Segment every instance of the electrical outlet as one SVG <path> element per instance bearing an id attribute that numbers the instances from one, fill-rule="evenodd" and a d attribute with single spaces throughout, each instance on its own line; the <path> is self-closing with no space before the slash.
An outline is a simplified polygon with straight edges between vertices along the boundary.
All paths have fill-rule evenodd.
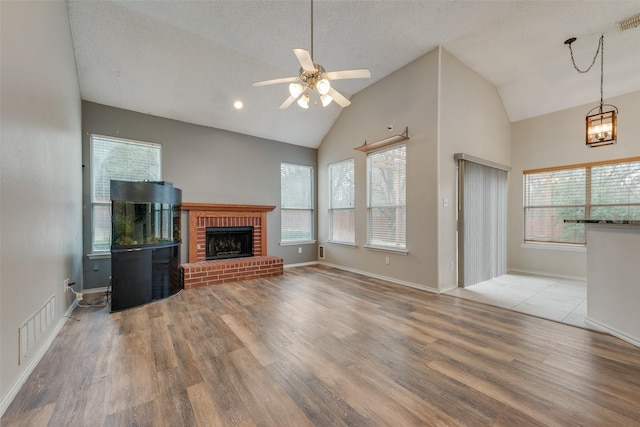
<path id="1" fill-rule="evenodd" d="M 302 251 L 302 247 L 298 247 L 298 253 L 301 254 L 302 254 L 303 250 Z"/>
<path id="2" fill-rule="evenodd" d="M 63 282 L 63 293 L 66 293 L 68 289 L 69 285 L 69 278 L 65 278 Z"/>
<path id="3" fill-rule="evenodd" d="M 390 260 L 389 256 L 386 256 L 385 259 L 385 264 L 388 265 L 390 264 Z"/>

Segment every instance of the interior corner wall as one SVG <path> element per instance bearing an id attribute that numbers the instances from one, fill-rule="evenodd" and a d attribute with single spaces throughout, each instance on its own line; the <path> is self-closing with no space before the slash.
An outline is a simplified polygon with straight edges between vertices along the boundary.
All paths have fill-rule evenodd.
<path id="1" fill-rule="evenodd" d="M 70 293 L 63 291 L 64 278 L 69 278 L 82 287 L 81 171 L 81 102 L 65 1 L 0 1 L 0 20 L 2 61 L 1 65 L 0 172 L 0 415 L 18 390 L 36 356 L 64 320 L 63 316 L 73 302 Z M 18 328 L 51 298 L 55 296 L 55 316 L 29 348 L 27 357 L 18 364 Z"/>
<path id="2" fill-rule="evenodd" d="M 84 184 L 83 199 L 86 206 L 90 206 L 90 135 L 94 134 L 162 144 L 162 178 L 182 190 L 182 201 L 192 203 L 242 204 L 257 205 L 276 205 L 276 210 L 267 213 L 267 254 L 284 258 L 286 265 L 317 261 L 316 244 L 280 246 L 280 163 L 284 162 L 316 167 L 318 150 L 314 149 L 159 117 L 90 102 L 83 100 L 82 105 Z M 107 287 L 110 275 L 110 259 L 90 259 L 85 257 L 84 269 L 85 279 L 85 289 Z M 85 209 L 84 220 L 84 253 L 89 255 L 91 248 L 91 224 L 90 209 Z M 182 258 L 185 263 L 188 247 L 186 221 L 182 218 Z M 302 248 L 302 253 L 298 253 L 298 248 Z"/>
<path id="3" fill-rule="evenodd" d="M 625 95 L 604 100 L 608 103 L 619 108 L 618 125 L 618 142 L 614 145 L 590 148 L 585 145 L 585 119 L 587 112 L 597 104 L 597 100 L 590 104 L 512 123 L 512 170 L 510 174 L 508 201 L 509 206 L 508 219 L 508 264 L 511 271 L 534 273 L 563 277 L 586 279 L 586 253 L 550 248 L 523 247 L 523 188 L 522 171 L 532 169 L 602 161 L 639 156 L 640 150 L 640 91 Z"/>
<path id="4" fill-rule="evenodd" d="M 437 186 L 436 165 L 437 91 L 438 51 L 434 50 L 368 87 L 354 96 L 351 105 L 343 110 L 339 118 L 324 139 L 318 151 L 318 208 L 319 216 L 318 241 L 325 246 L 325 262 L 343 268 L 385 278 L 432 290 L 437 290 L 437 212 L 436 199 Z M 407 157 L 407 255 L 371 250 L 364 247 L 367 242 L 366 161 L 367 155 L 353 149 L 366 141 L 373 142 L 404 131 L 408 127 L 410 140 L 406 141 Z M 328 164 L 353 157 L 355 161 L 356 247 L 327 243 L 328 233 Z M 393 132 L 386 130 L 389 125 L 393 126 Z M 389 264 L 385 264 L 385 257 L 389 257 Z"/>
<path id="5" fill-rule="evenodd" d="M 511 165 L 511 124 L 500 96 L 496 87 L 442 48 L 441 50 L 439 113 L 438 198 L 438 285 L 441 290 L 457 286 L 457 167 L 454 157 L 454 153 L 463 153 L 507 166 Z"/>

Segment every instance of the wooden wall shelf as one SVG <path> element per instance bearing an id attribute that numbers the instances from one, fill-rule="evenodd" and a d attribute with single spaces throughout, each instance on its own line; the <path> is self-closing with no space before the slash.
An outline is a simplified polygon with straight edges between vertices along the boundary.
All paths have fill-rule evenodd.
<path id="1" fill-rule="evenodd" d="M 353 148 L 356 150 L 364 152 L 367 152 L 375 150 L 394 144 L 405 141 L 409 139 L 408 134 L 408 127 L 406 127 L 405 132 L 402 134 L 395 135 L 381 140 L 370 143 L 368 143 L 365 141 L 363 145 Z"/>

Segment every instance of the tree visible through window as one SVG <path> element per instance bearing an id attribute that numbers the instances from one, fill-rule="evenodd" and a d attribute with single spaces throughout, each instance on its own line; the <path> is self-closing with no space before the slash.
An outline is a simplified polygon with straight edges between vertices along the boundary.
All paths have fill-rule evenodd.
<path id="1" fill-rule="evenodd" d="M 91 191 L 92 213 L 92 252 L 96 253 L 109 251 L 111 244 L 111 209 L 110 180 L 137 181 L 161 181 L 161 146 L 158 144 L 134 141 L 116 138 L 92 135 L 90 140 L 91 160 Z"/>
<path id="2" fill-rule="evenodd" d="M 367 158 L 368 178 L 368 245 L 378 247 L 402 250 L 406 249 L 406 145 L 401 145 L 382 151 L 370 153 Z"/>
<path id="3" fill-rule="evenodd" d="M 585 224 L 564 223 L 564 219 L 600 219 L 607 220 L 640 219 L 640 158 L 632 158 L 602 163 L 577 165 L 554 168 L 524 171 L 524 240 L 531 242 L 547 242 L 581 244 L 586 244 Z"/>
<path id="4" fill-rule="evenodd" d="M 281 242 L 293 242 L 313 240 L 314 236 L 313 227 L 313 167 L 307 166 L 281 163 Z"/>
<path id="5" fill-rule="evenodd" d="M 354 170 L 354 158 L 330 164 L 328 168 L 330 183 L 329 189 L 330 193 L 329 220 L 329 241 L 345 243 L 355 243 L 355 193 Z"/>

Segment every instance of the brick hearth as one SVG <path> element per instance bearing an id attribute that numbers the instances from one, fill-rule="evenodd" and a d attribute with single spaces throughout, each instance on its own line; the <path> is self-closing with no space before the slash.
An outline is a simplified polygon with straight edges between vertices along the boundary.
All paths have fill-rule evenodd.
<path id="1" fill-rule="evenodd" d="M 276 206 L 250 205 L 204 204 L 183 203 L 181 209 L 188 212 L 189 263 L 182 264 L 181 269 L 183 276 L 185 289 L 234 281 L 279 275 L 283 273 L 283 258 L 267 256 L 267 228 L 266 213 L 273 210 Z M 253 257 L 206 261 L 206 227 L 223 227 L 226 226 L 253 226 Z"/>
<path id="2" fill-rule="evenodd" d="M 241 280 L 245 280 L 279 275 L 283 275 L 283 259 L 275 256 L 253 256 L 255 257 L 218 260 L 184 264 L 182 265 L 185 289 L 218 284 Z"/>

